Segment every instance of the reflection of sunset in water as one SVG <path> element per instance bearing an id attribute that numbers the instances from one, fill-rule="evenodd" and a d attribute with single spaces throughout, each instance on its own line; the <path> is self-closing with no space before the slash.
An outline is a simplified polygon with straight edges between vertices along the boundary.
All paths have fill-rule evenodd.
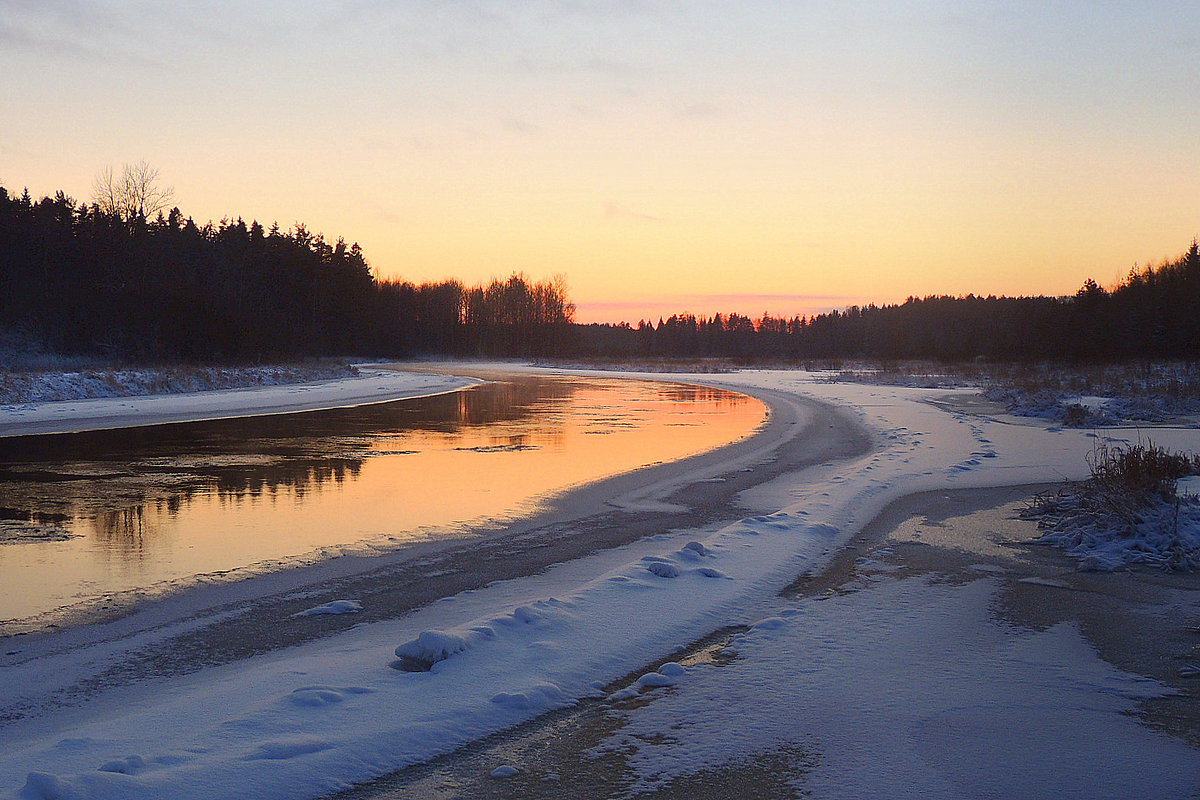
<path id="1" fill-rule="evenodd" d="M 15 619 L 111 593 L 199 575 L 359 549 L 388 548 L 462 531 L 467 524 L 530 513 L 545 496 L 606 476 L 708 450 L 748 434 L 766 417 L 759 401 L 718 390 L 639 382 L 523 377 L 446 396 L 336 411 L 26 440 L 0 451 L 1 504 L 10 518 L 58 518 L 57 528 L 74 536 L 67 541 L 36 541 L 37 531 L 55 527 L 30 523 L 28 540 L 0 546 L 0 619 Z"/>

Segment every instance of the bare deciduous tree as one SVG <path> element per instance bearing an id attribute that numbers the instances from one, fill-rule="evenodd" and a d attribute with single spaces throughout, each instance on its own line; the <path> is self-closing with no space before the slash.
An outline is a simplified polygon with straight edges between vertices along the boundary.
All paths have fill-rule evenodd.
<path id="1" fill-rule="evenodd" d="M 121 174 L 118 178 L 110 165 L 98 173 L 93 183 L 93 200 L 103 212 L 116 214 L 125 220 L 146 219 L 167 207 L 174 197 L 173 187 L 159 185 L 159 170 L 144 161 L 123 165 Z"/>

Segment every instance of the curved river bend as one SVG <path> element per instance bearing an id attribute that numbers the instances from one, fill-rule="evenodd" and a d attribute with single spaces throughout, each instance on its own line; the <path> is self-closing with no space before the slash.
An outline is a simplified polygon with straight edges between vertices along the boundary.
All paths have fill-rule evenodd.
<path id="1" fill-rule="evenodd" d="M 546 498 L 583 483 L 709 450 L 751 434 L 766 418 L 766 407 L 755 399 L 722 390 L 657 382 L 534 376 L 516 376 L 451 394 L 331 411 L 0 440 L 0 630 L 20 620 L 24 629 L 71 606 L 103 607 L 115 594 L 152 593 L 204 580 L 264 571 L 345 552 L 390 549 L 435 538 L 466 535 L 471 528 L 533 513 Z"/>

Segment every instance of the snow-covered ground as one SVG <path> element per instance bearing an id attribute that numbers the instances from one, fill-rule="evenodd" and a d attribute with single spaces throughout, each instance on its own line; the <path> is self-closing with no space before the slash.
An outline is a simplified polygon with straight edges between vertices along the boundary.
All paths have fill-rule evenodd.
<path id="1" fill-rule="evenodd" d="M 0 406 L 0 436 L 70 432 L 314 410 L 365 404 L 443 393 L 477 383 L 472 379 L 363 367 L 356 369 L 356 374 L 333 379 L 268 384 L 266 375 L 259 385 L 244 388 L 129 396 L 94 397 L 83 399 L 11 403 Z"/>
<path id="2" fill-rule="evenodd" d="M 0 404 L 17 404 L 149 395 L 191 393 L 257 386 L 273 386 L 354 377 L 357 369 L 347 363 L 311 363 L 236 367 L 179 366 L 156 368 L 17 371 L 0 370 Z"/>
<path id="3" fill-rule="evenodd" d="M 1106 665 L 1073 627 L 1021 632 L 989 619 L 989 578 L 959 586 L 931 586 L 915 580 L 892 580 L 862 593 L 783 613 L 776 593 L 800 574 L 818 567 L 892 500 L 917 491 L 1081 479 L 1097 434 L 1013 418 L 970 416 L 926 401 L 948 395 L 942 390 L 817 382 L 801 371 L 749 371 L 688 379 L 736 389 L 792 392 L 845 407 L 875 434 L 869 455 L 788 474 L 750 491 L 749 504 L 772 511 L 717 530 L 676 531 L 442 600 L 395 621 L 366 624 L 327 639 L 163 682 L 150 681 L 99 695 L 73 708 L 18 722 L 2 730 L 0 796 L 28 798 L 311 798 L 422 760 L 601 690 L 603 686 L 727 624 L 753 625 L 735 646 L 742 656 L 735 671 L 669 667 L 642 679 L 641 686 L 676 684 L 675 694 L 632 721 L 628 733 L 671 731 L 679 746 L 640 749 L 630 761 L 647 786 L 805 736 L 821 745 L 816 784 L 837 796 L 978 796 L 1013 796 L 1014 785 L 1032 796 L 1186 796 L 1200 788 L 1200 752 L 1136 723 L 1125 713 L 1137 699 L 1162 693 L 1166 687 Z M 1200 450 L 1200 429 L 1159 428 L 1155 444 L 1174 449 Z M 40 664 L 34 661 L 6 669 L 9 685 L 36 686 Z M 855 645 L 864 628 L 890 630 L 883 649 L 864 652 Z M 396 670 L 397 656 L 433 664 L 429 672 Z M 958 663 L 933 663 L 927 653 L 958 653 Z M 1136 440 L 1137 431 L 1112 429 L 1101 435 Z M 1070 769 L 1060 768 L 1066 739 L 1073 757 Z M 70 655 L 55 662 L 69 672 Z"/>

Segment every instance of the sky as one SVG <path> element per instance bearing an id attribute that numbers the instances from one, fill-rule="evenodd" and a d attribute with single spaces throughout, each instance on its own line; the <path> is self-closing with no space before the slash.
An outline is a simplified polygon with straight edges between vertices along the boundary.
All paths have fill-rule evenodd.
<path id="1" fill-rule="evenodd" d="M 819 2 L 368 0 L 317 3 L 0 0 L 0 185 L 42 196 L 60 190 L 86 201 L 100 169 L 144 160 L 157 167 L 182 211 L 200 222 L 238 216 L 358 241 L 379 277 L 475 283 L 520 272 L 538 280 L 564 274 L 581 321 L 632 321 L 677 313 L 798 314 L 933 294 L 1069 294 L 1090 277 L 1109 286 L 1134 267 L 1177 256 L 1200 231 L 1200 4 L 1189 2 Z"/>

